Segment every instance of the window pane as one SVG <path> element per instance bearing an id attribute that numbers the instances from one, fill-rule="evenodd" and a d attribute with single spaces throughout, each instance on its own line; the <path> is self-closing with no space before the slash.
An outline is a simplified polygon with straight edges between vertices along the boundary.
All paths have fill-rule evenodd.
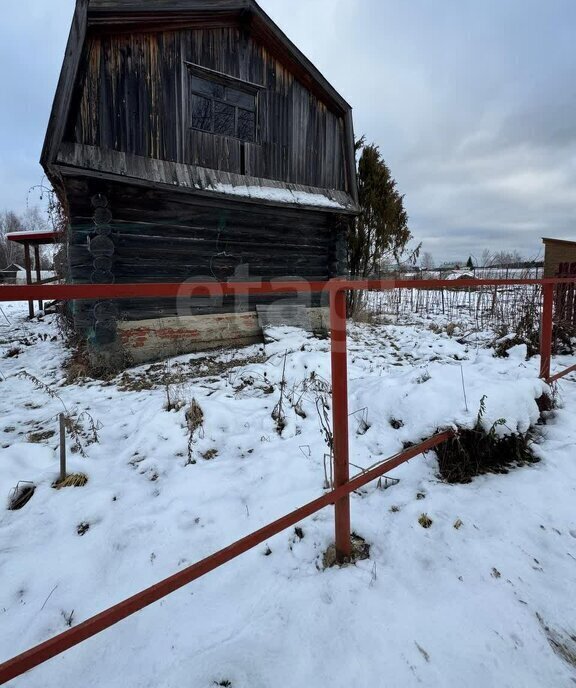
<path id="1" fill-rule="evenodd" d="M 196 93 L 211 97 L 224 98 L 225 88 L 224 86 L 216 82 L 193 75 L 191 79 L 191 90 Z"/>
<path id="2" fill-rule="evenodd" d="M 209 99 L 195 95 L 191 95 L 191 127 L 206 131 L 212 131 L 212 103 Z"/>
<path id="3" fill-rule="evenodd" d="M 246 109 L 255 110 L 256 104 L 256 96 L 240 90 L 228 87 L 226 90 L 226 99 L 228 102 Z"/>
<path id="4" fill-rule="evenodd" d="M 235 125 L 235 109 L 233 106 L 218 102 L 214 102 L 214 133 L 230 136 L 236 136 Z"/>
<path id="5" fill-rule="evenodd" d="M 238 138 L 250 142 L 254 142 L 256 137 L 256 120 L 255 113 L 238 108 Z"/>

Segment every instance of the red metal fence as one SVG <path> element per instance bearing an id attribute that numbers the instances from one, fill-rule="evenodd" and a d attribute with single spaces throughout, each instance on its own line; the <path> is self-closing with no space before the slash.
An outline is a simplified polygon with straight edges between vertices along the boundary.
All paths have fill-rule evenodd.
<path id="1" fill-rule="evenodd" d="M 346 295 L 349 290 L 428 289 L 445 289 L 525 285 L 542 285 L 541 352 L 540 376 L 550 384 L 576 370 L 575 365 L 550 377 L 553 330 L 554 288 L 560 284 L 576 284 L 576 278 L 547 280 L 464 280 L 372 281 L 333 280 L 329 282 L 220 283 L 79 285 L 0 286 L 0 302 L 11 301 L 50 300 L 68 301 L 84 299 L 97 300 L 128 298 L 178 298 L 206 296 L 273 294 L 325 292 L 330 298 L 331 354 L 333 396 L 332 400 L 335 486 L 333 490 L 205 559 L 10 660 L 0 665 L 0 685 L 7 682 L 95 635 L 219 567 L 328 506 L 335 505 L 335 537 L 337 556 L 341 562 L 351 556 L 350 494 L 409 460 L 435 447 L 453 437 L 453 432 L 444 432 L 387 460 L 378 466 L 351 479 L 349 473 L 347 342 L 346 327 Z"/>

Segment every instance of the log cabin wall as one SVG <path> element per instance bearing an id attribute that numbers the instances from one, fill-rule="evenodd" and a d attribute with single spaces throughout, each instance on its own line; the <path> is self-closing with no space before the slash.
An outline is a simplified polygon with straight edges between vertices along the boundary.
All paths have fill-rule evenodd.
<path id="1" fill-rule="evenodd" d="M 66 137 L 68 141 L 116 150 L 141 156 L 201 166 L 238 174 L 323 188 L 349 191 L 346 169 L 344 117 L 333 112 L 304 86 L 241 27 L 114 34 L 102 32 L 89 34 L 84 50 L 80 72 L 84 76 L 69 119 Z M 191 71 L 190 64 L 198 65 L 253 85 L 257 95 L 257 124 L 256 141 L 248 142 L 191 128 L 189 101 Z"/>
<path id="2" fill-rule="evenodd" d="M 175 190 L 157 190 L 127 183 L 106 182 L 79 177 L 66 179 L 72 219 L 68 245 L 69 280 L 75 283 L 94 282 L 94 257 L 90 251 L 89 241 L 95 238 L 93 198 L 98 193 L 107 199 L 113 230 L 110 236 L 114 249 L 109 261 L 109 271 L 118 281 L 132 283 L 183 282 L 189 279 L 221 282 L 243 280 L 294 278 L 311 281 L 324 281 L 343 273 L 346 265 L 346 234 L 350 220 L 348 216 L 290 208 L 276 208 L 231 201 L 203 199 Z M 183 315 L 187 316 L 253 310 L 256 303 L 270 303 L 286 297 L 260 295 L 253 299 L 245 299 L 239 304 L 231 297 L 215 300 L 200 298 L 178 303 L 173 300 L 137 300 L 117 302 L 120 320 L 143 320 Z M 76 314 L 80 329 L 90 330 L 93 304 L 77 304 Z M 298 298 L 303 305 L 314 308 L 327 305 L 318 293 Z"/>

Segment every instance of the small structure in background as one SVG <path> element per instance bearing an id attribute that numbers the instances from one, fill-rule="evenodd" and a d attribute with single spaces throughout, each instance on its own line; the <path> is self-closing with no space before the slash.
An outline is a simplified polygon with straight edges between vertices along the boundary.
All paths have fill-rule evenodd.
<path id="1" fill-rule="evenodd" d="M 311 281 L 324 281 L 346 273 L 348 230 L 359 213 L 352 108 L 254 0 L 169 0 L 142 2 L 131 0 L 78 0 L 41 161 L 64 207 L 69 211 L 71 228 L 67 238 L 67 274 L 72 283 L 136 283 L 200 281 L 268 281 L 295 277 Z M 195 350 L 263 341 L 255 306 L 276 301 L 272 296 L 224 297 L 205 299 L 124 299 L 113 303 L 75 302 L 72 309 L 75 329 L 86 339 L 93 368 L 106 370 Z M 314 328 L 322 321 L 325 302 L 318 293 L 290 299 L 305 306 Z"/>
<path id="2" fill-rule="evenodd" d="M 543 239 L 545 247 L 544 278 L 567 277 L 576 277 L 576 241 L 561 240 L 548 238 Z"/>
<path id="3" fill-rule="evenodd" d="M 572 241 L 544 238 L 543 240 L 545 247 L 544 278 L 576 278 L 576 241 Z M 555 308 L 555 320 L 557 324 L 571 329 L 576 327 L 576 302 L 574 285 L 558 285 L 556 289 Z"/>
<path id="4" fill-rule="evenodd" d="M 25 271 L 27 285 L 38 284 L 45 284 L 58 281 L 58 277 L 43 278 L 41 267 L 40 246 L 45 245 L 58 243 L 61 239 L 60 233 L 53 231 L 45 231 L 41 230 L 32 232 L 15 232 L 6 235 L 8 240 L 22 245 L 24 249 L 25 263 L 25 268 L 19 267 L 14 279 L 14 284 L 18 278 L 18 272 Z M 29 317 L 34 318 L 34 305 L 33 301 L 29 301 Z M 33 275 L 31 251 L 34 250 L 34 267 L 35 279 Z M 44 310 L 44 305 L 41 299 L 38 303 L 39 310 Z M 51 303 L 46 306 L 50 307 L 54 304 Z"/>
<path id="5" fill-rule="evenodd" d="M 15 263 L 12 263 L 2 270 L 0 270 L 0 284 L 16 284 L 18 280 L 18 274 L 26 270 L 23 267 Z"/>

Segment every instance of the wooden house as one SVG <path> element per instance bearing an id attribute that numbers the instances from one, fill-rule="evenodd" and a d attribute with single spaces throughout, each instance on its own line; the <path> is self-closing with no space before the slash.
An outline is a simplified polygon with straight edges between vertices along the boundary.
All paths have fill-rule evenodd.
<path id="1" fill-rule="evenodd" d="M 346 233 L 358 210 L 352 108 L 253 0 L 78 0 L 42 156 L 43 167 L 69 214 L 68 280 L 73 283 L 128 283 L 295 278 L 323 281 L 346 272 Z M 254 310 L 265 296 L 238 303 L 231 298 L 178 302 L 154 299 L 114 303 L 74 303 L 75 324 L 96 351 L 125 350 L 136 363 L 168 354 L 228 344 L 254 342 L 261 336 Z M 313 321 L 319 321 L 323 304 L 313 296 L 307 304 Z"/>
<path id="2" fill-rule="evenodd" d="M 18 264 L 13 263 L 0 270 L 0 283 L 7 284 L 17 284 L 18 273 L 22 273 L 24 270 L 24 268 Z"/>

